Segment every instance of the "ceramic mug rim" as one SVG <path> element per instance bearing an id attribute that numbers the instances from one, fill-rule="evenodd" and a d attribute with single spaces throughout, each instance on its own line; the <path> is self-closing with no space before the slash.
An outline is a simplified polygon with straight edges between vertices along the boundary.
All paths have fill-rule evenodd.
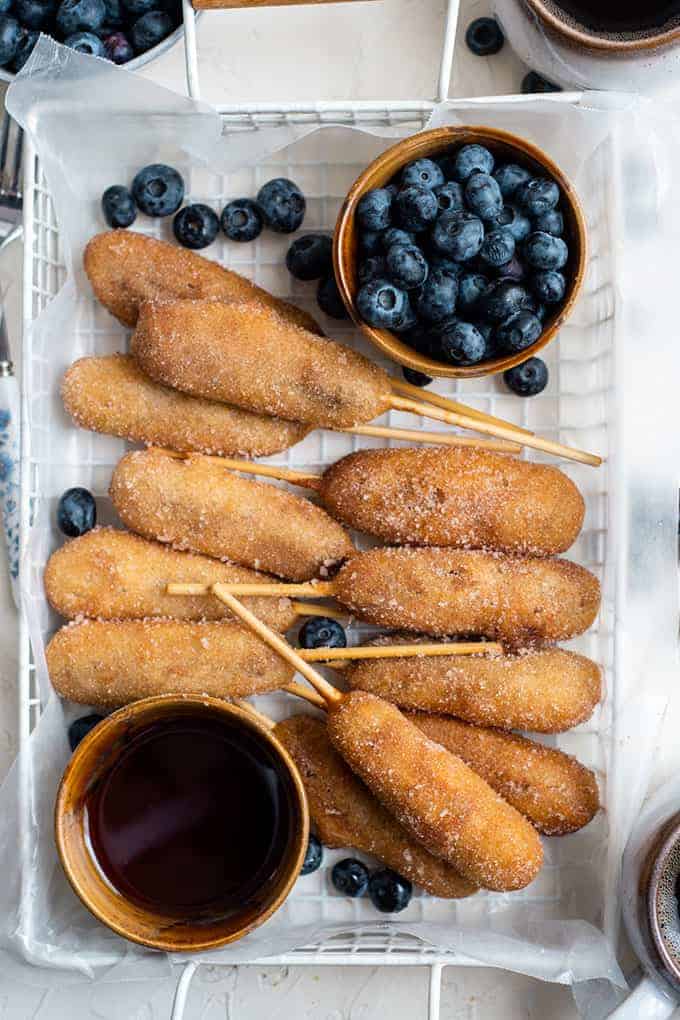
<path id="1" fill-rule="evenodd" d="M 601 50 L 612 54 L 627 54 L 655 50 L 680 40 L 680 23 L 670 28 L 662 28 L 658 33 L 635 36 L 628 39 L 617 39 L 590 31 L 584 26 L 579 27 L 562 18 L 558 17 L 553 8 L 543 0 L 524 0 L 527 6 L 546 24 L 557 34 L 567 38 L 572 44 L 583 48 Z"/>
<path id="2" fill-rule="evenodd" d="M 680 986 L 680 960 L 676 960 L 669 952 L 662 934 L 656 906 L 660 882 L 670 856 L 675 848 L 680 847 L 680 813 L 676 813 L 661 829 L 659 834 L 660 842 L 655 852 L 646 892 L 646 910 L 650 936 L 655 950 L 658 954 L 666 971 L 676 987 Z"/>

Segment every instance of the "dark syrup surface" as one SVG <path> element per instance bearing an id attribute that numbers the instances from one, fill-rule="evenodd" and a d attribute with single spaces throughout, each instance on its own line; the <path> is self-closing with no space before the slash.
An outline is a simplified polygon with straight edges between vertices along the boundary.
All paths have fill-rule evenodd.
<path id="1" fill-rule="evenodd" d="M 228 913 L 247 904 L 275 878 L 290 838 L 293 812 L 289 778 L 263 739 L 242 726 L 228 721 L 188 717 L 149 726 L 135 735 L 114 766 L 90 796 L 87 807 L 91 845 L 101 869 L 120 894 L 148 909 L 183 917 Z"/>
<path id="2" fill-rule="evenodd" d="M 556 6 L 561 8 L 577 22 L 589 29 L 600 32 L 621 33 L 649 32 L 663 27 L 668 23 L 680 17 L 680 0 L 649 0 L 645 3 L 641 3 L 637 0 L 553 0 Z"/>

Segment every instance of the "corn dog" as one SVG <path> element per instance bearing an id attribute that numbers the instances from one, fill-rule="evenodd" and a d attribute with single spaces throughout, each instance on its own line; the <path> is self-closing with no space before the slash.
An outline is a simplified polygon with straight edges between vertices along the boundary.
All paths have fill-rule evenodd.
<path id="1" fill-rule="evenodd" d="M 90 240 L 84 252 L 84 267 L 97 299 L 125 326 L 135 326 L 139 305 L 145 300 L 194 299 L 247 302 L 276 309 L 283 318 L 320 335 L 320 327 L 310 315 L 285 301 L 272 295 L 237 273 L 186 249 L 130 231 L 119 229 L 97 235 Z"/>
<path id="2" fill-rule="evenodd" d="M 367 422 L 389 408 L 392 397 L 389 376 L 366 358 L 346 346 L 318 337 L 286 320 L 274 310 L 262 306 L 186 300 L 170 302 L 150 302 L 142 305 L 130 350 L 143 371 L 157 382 L 196 396 L 219 400 L 253 411 L 318 426 L 343 428 Z"/>
<path id="3" fill-rule="evenodd" d="M 489 552 L 435 548 L 376 548 L 354 555 L 347 560 L 334 579 L 333 592 L 338 600 L 363 620 L 386 627 L 443 636 L 457 634 L 478 634 L 519 646 L 565 639 L 585 631 L 593 622 L 599 609 L 600 587 L 596 578 L 585 569 L 569 561 L 556 559 L 514 558 Z"/>
<path id="4" fill-rule="evenodd" d="M 267 484 L 244 479 L 200 455 L 179 459 L 156 448 L 126 454 L 117 465 L 111 481 L 110 494 L 118 514 L 130 529 L 148 538 L 153 538 L 178 548 L 236 562 L 244 566 L 263 570 L 295 580 L 304 580 L 323 574 L 352 553 L 353 547 L 346 532 L 320 508 L 303 498 Z"/>
<path id="5" fill-rule="evenodd" d="M 221 564 L 210 558 L 174 550 L 167 546 L 130 533 L 107 527 L 95 529 L 69 542 L 52 554 L 45 569 L 44 584 L 48 601 L 57 612 L 68 619 L 89 618 L 112 620 L 163 617 L 192 620 L 234 619 L 227 607 L 217 599 L 187 596 L 175 597 L 166 594 L 167 581 L 179 576 L 188 581 L 199 579 L 210 581 L 217 576 L 223 581 L 267 581 L 267 576 L 229 563 Z M 256 598 L 243 600 L 255 614 L 275 630 L 283 632 L 293 625 L 296 615 L 289 599 Z"/>
<path id="6" fill-rule="evenodd" d="M 522 729 L 546 733 L 563 732 L 583 722 L 590 717 L 601 696 L 601 680 L 599 666 L 583 656 L 557 647 L 534 651 L 525 651 L 518 655 L 379 659 L 351 662 L 343 674 L 351 688 L 365 690 L 403 708 L 454 716 L 480 726 L 504 729 Z M 378 639 L 370 644 L 413 642 L 413 638 L 392 636 Z"/>
<path id="7" fill-rule="evenodd" d="M 294 671 L 262 642 L 236 623 L 162 620 L 109 622 L 89 620 L 67 625 L 58 631 L 47 646 L 46 655 L 50 678 L 57 693 L 68 700 L 103 708 L 117 707 L 146 697 L 163 694 L 202 694 L 222 698 L 240 697 L 278 689 L 290 682 Z"/>
<path id="8" fill-rule="evenodd" d="M 401 824 L 431 853 L 450 864 L 472 883 L 496 891 L 509 891 L 523 888 L 535 878 L 543 862 L 541 841 L 529 822 L 497 794 L 459 758 L 428 738 L 394 706 L 365 692 L 352 691 L 328 708 L 328 731 L 330 740 L 350 766 Z"/>
<path id="9" fill-rule="evenodd" d="M 141 372 L 131 357 L 119 354 L 79 359 L 65 372 L 61 392 L 65 408 L 80 427 L 146 444 L 165 446 L 177 451 L 254 457 L 270 455 L 292 446 L 303 438 L 309 430 L 301 424 L 256 414 L 218 402 L 191 397 L 153 382 Z"/>
<path id="10" fill-rule="evenodd" d="M 431 739 L 459 757 L 507 801 L 528 818 L 538 831 L 549 836 L 564 835 L 578 830 L 588 824 L 599 808 L 599 794 L 594 774 L 571 756 L 518 735 L 471 725 L 452 718 L 419 712 L 405 713 L 409 719 Z"/>
<path id="11" fill-rule="evenodd" d="M 278 723 L 273 734 L 283 743 L 298 767 L 306 790 L 312 821 L 320 840 L 330 848 L 352 848 L 371 855 L 420 886 L 429 894 L 443 898 L 461 898 L 474 893 L 477 889 L 448 864 L 433 856 L 409 835 L 406 831 L 372 795 L 368 789 L 352 772 L 330 743 L 324 721 L 309 715 L 297 715 Z"/>

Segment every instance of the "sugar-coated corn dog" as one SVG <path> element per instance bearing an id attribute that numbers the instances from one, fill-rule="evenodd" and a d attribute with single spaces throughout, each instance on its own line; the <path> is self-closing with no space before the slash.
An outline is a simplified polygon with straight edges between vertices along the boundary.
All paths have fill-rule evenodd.
<path id="1" fill-rule="evenodd" d="M 539 832 L 551 836 L 564 835 L 578 830 L 589 823 L 599 808 L 599 797 L 596 779 L 593 773 L 570 755 L 519 735 L 471 725 L 449 717 L 418 712 L 406 713 L 409 719 L 431 739 L 459 757 L 507 801 L 530 820 Z"/>
<path id="2" fill-rule="evenodd" d="M 226 402 L 252 411 L 323 427 L 342 428 L 367 422 L 389 408 L 392 397 L 389 376 L 362 355 L 341 344 L 321 338 L 287 321 L 272 309 L 254 305 L 199 301 L 147 302 L 141 308 L 130 350 L 143 371 L 156 381 L 189 394 Z"/>
<path id="3" fill-rule="evenodd" d="M 248 630 L 233 622 L 195 622 L 168 620 L 88 621 L 66 625 L 54 635 L 46 650 L 48 671 L 55 690 L 65 699 L 108 709 L 147 697 L 164 694 L 202 694 L 223 698 L 241 697 L 281 688 L 291 681 L 294 671 Z"/>
<path id="4" fill-rule="evenodd" d="M 330 848 L 352 848 L 371 855 L 423 888 L 429 894 L 444 898 L 461 898 L 474 893 L 477 889 L 451 866 L 428 852 L 402 827 L 353 773 L 331 744 L 323 720 L 307 715 L 296 715 L 276 724 L 274 733 L 291 755 L 299 770 L 307 795 L 312 822 L 321 841 Z"/>
<path id="5" fill-rule="evenodd" d="M 550 733 L 565 731 L 589 719 L 601 696 L 601 677 L 598 665 L 584 656 L 558 648 L 546 648 L 513 655 L 495 655 L 377 659 L 351 662 L 343 674 L 351 688 L 365 690 L 406 709 L 454 716 L 480 726 Z M 413 643 L 413 638 L 392 635 L 374 640 L 371 644 Z"/>
<path id="6" fill-rule="evenodd" d="M 333 594 L 359 618 L 378 625 L 441 636 L 460 634 L 478 634 L 519 646 L 565 639 L 584 632 L 593 622 L 599 609 L 600 587 L 596 578 L 585 569 L 567 560 L 509 557 L 498 553 L 438 548 L 376 548 L 349 557 L 334 579 Z"/>
<path id="7" fill-rule="evenodd" d="M 184 248 L 133 232 L 119 229 L 97 235 L 90 240 L 84 252 L 84 267 L 97 298 L 125 326 L 135 326 L 140 303 L 147 300 L 194 298 L 192 299 L 248 302 L 276 309 L 281 316 L 316 333 L 322 332 L 310 315 L 285 301 L 272 295 L 237 273 Z"/>
<path id="8" fill-rule="evenodd" d="M 219 402 L 189 396 L 156 383 L 144 375 L 129 355 L 115 354 L 110 356 L 80 358 L 65 373 L 61 389 L 65 408 L 79 426 L 94 431 L 148 444 L 167 447 L 177 451 L 255 457 L 269 455 L 288 448 L 303 439 L 309 427 L 293 422 L 257 414 Z"/>
<path id="9" fill-rule="evenodd" d="M 325 471 L 318 486 L 321 500 L 330 513 L 348 526 L 381 538 L 392 544 L 491 548 L 513 553 L 548 555 L 564 551 L 575 541 L 584 520 L 584 500 L 574 484 L 560 469 L 474 448 L 420 448 L 362 450 L 340 459 Z"/>
<path id="10" fill-rule="evenodd" d="M 347 534 L 329 515 L 306 499 L 271 485 L 246 479 L 226 470 L 219 464 L 198 455 L 180 459 L 155 448 L 124 455 L 113 473 L 110 492 L 114 505 L 123 522 L 133 531 L 183 549 L 229 560 L 295 580 L 305 580 L 325 573 L 352 553 L 353 547 Z"/>
<path id="11" fill-rule="evenodd" d="M 394 706 L 366 692 L 353 691 L 328 707 L 328 731 L 331 741 L 353 770 L 406 829 L 431 853 L 449 863 L 474 884 L 496 891 L 508 891 L 523 888 L 535 878 L 541 868 L 543 857 L 540 839 L 529 822 L 497 794 L 459 758 L 428 738 Z"/>
<path id="12" fill-rule="evenodd" d="M 106 527 L 95 529 L 67 543 L 52 554 L 45 569 L 44 582 L 47 598 L 54 609 L 68 619 L 89 618 L 110 620 L 161 617 L 194 620 L 234 619 L 227 607 L 214 597 L 170 596 L 166 593 L 167 582 L 178 576 L 187 581 L 203 579 L 210 583 L 216 577 L 225 582 L 267 581 L 267 576 L 230 563 L 218 563 L 212 558 L 174 550 L 168 546 L 128 532 Z M 289 599 L 254 598 L 243 600 L 256 615 L 277 631 L 286 631 L 297 617 Z"/>

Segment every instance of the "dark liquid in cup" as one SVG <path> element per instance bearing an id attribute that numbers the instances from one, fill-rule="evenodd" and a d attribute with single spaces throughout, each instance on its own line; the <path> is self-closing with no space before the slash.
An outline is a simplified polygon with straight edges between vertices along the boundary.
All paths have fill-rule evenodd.
<path id="1" fill-rule="evenodd" d="M 594 32 L 608 34 L 650 33 L 661 29 L 676 20 L 680 20 L 680 0 L 648 0 L 644 3 L 634 0 L 552 0 L 554 6 L 560 8 L 577 23 Z"/>
<path id="2" fill-rule="evenodd" d="M 90 841 L 95 857 L 108 880 L 126 898 L 144 907 L 177 917 L 223 916 L 256 900 L 276 879 L 292 834 L 293 802 L 289 777 L 264 740 L 240 724 L 189 716 L 150 726 L 136 734 L 111 769 L 90 795 L 87 806 Z"/>

